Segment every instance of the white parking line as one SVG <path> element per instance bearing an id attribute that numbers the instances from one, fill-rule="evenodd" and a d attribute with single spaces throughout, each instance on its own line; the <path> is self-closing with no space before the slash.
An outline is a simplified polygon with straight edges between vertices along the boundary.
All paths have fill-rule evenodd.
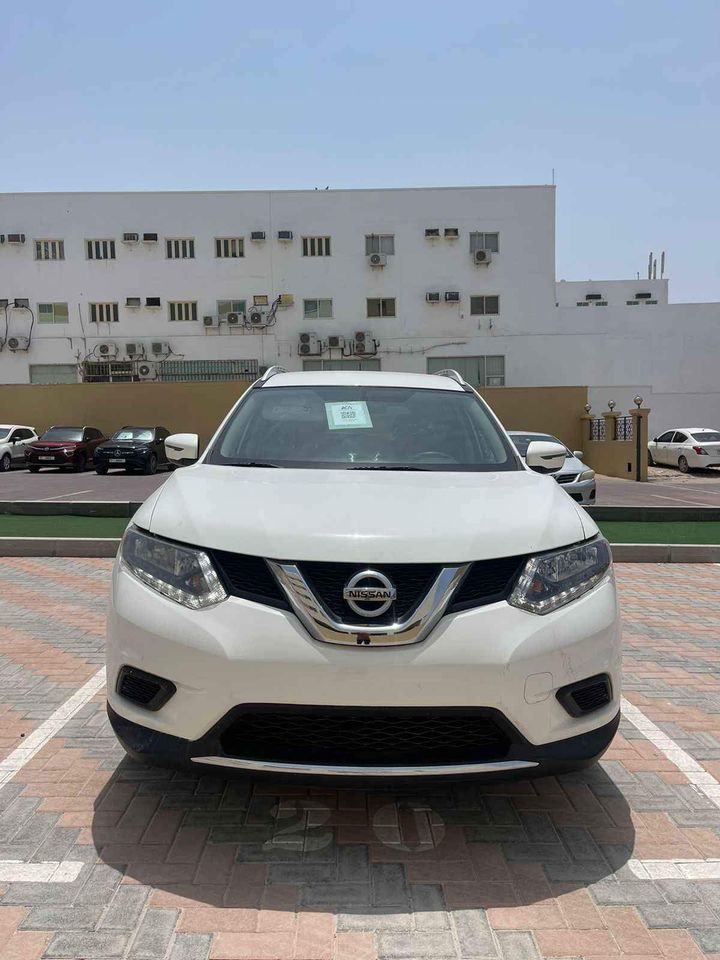
<path id="1" fill-rule="evenodd" d="M 664 879 L 713 880 L 720 879 L 720 859 L 692 859 L 648 860 L 629 859 L 627 865 L 634 875 L 640 879 L 660 880 Z"/>
<path id="2" fill-rule="evenodd" d="M 77 496 L 81 494 L 93 492 L 93 490 L 85 490 L 81 491 L 74 491 L 58 495 L 52 497 L 40 498 L 31 502 L 46 502 L 54 500 L 62 499 L 66 497 L 73 497 Z"/>
<path id="3" fill-rule="evenodd" d="M 105 667 L 103 667 L 66 701 L 46 720 L 24 740 L 22 745 L 10 753 L 4 760 L 0 761 L 0 785 L 9 782 L 30 759 L 35 756 L 44 745 L 102 688 L 105 682 Z"/>
<path id="4" fill-rule="evenodd" d="M 32 882 L 55 883 L 68 883 L 76 880 L 85 864 L 81 861 L 49 861 L 30 863 L 21 861 L 5 860 L 0 860 L 0 882 Z"/>
<path id="5" fill-rule="evenodd" d="M 638 708 L 624 698 L 622 698 L 622 714 L 682 772 L 698 791 L 702 793 L 716 805 L 720 808 L 720 783 L 693 758 L 669 737 Z"/>

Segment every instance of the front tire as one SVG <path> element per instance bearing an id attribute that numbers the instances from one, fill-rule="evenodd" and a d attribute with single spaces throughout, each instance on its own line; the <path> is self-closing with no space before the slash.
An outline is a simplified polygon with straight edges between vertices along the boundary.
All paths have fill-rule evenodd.
<path id="1" fill-rule="evenodd" d="M 36 465 L 29 465 L 28 468 L 29 472 L 34 473 L 39 473 L 40 467 Z"/>
<path id="2" fill-rule="evenodd" d="M 77 460 L 72 466 L 72 471 L 77 473 L 81 473 L 85 471 L 86 467 L 86 459 L 84 455 L 80 455 Z"/>
<path id="3" fill-rule="evenodd" d="M 149 457 L 144 467 L 144 473 L 147 475 L 154 475 L 157 471 L 157 457 L 153 452 Z"/>
<path id="4" fill-rule="evenodd" d="M 6 452 L 0 459 L 0 471 L 3 472 L 10 471 L 12 466 L 10 454 Z"/>
<path id="5" fill-rule="evenodd" d="M 95 467 L 96 473 L 96 474 L 101 475 L 106 475 L 108 472 L 108 466 L 104 465 L 104 466 L 99 465 Z"/>
<path id="6" fill-rule="evenodd" d="M 686 474 L 690 472 L 690 468 L 687 460 L 685 456 L 680 456 L 678 460 L 678 468 L 680 472 Z"/>

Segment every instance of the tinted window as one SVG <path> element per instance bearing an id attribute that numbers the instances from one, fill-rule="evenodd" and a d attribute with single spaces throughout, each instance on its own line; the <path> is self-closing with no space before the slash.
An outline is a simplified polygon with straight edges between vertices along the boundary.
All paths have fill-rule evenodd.
<path id="1" fill-rule="evenodd" d="M 521 465 L 484 406 L 475 396 L 466 392 L 393 387 L 317 386 L 253 388 L 230 419 L 210 452 L 206 462 L 241 466 L 256 463 L 288 467 L 390 469 L 409 468 L 439 471 L 519 470 Z"/>
<path id="2" fill-rule="evenodd" d="M 704 431 L 704 432 L 693 434 L 693 439 L 699 443 L 711 443 L 720 442 L 720 432 L 712 431 Z"/>
<path id="3" fill-rule="evenodd" d="M 49 441 L 58 441 L 79 442 L 82 440 L 83 432 L 81 428 L 69 427 L 52 427 L 43 434 L 41 439 Z"/>
<path id="4" fill-rule="evenodd" d="M 141 427 L 124 427 L 114 433 L 112 439 L 121 440 L 127 440 L 152 441 L 154 438 L 153 428 Z"/>
<path id="5" fill-rule="evenodd" d="M 673 431 L 669 431 L 664 433 L 657 438 L 657 442 L 665 443 L 667 442 L 671 442 L 673 435 Z"/>
<path id="6" fill-rule="evenodd" d="M 8 439 L 10 431 L 6 429 L 0 429 L 0 441 L 4 441 Z"/>
<path id="7" fill-rule="evenodd" d="M 31 439 L 34 435 L 32 430 L 27 429 L 23 429 L 18 432 L 22 439 Z"/>
<path id="8" fill-rule="evenodd" d="M 687 437 L 686 434 L 679 432 L 675 432 L 674 437 L 672 442 L 677 443 L 683 443 L 687 441 Z"/>

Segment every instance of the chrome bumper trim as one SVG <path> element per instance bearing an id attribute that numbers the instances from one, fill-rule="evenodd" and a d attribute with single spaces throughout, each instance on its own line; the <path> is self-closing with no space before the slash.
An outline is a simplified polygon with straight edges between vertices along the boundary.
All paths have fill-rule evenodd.
<path id="1" fill-rule="evenodd" d="M 215 756 L 192 757 L 192 762 L 251 771 L 281 774 L 287 773 L 304 775 L 388 777 L 439 776 L 491 773 L 501 773 L 537 767 L 538 762 L 517 760 L 477 763 L 398 767 L 386 766 L 363 766 L 287 763 Z"/>

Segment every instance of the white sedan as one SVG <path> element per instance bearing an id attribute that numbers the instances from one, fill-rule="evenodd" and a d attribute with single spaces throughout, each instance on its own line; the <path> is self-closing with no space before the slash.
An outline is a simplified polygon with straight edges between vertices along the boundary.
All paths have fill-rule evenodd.
<path id="1" fill-rule="evenodd" d="M 39 438 L 35 429 L 29 426 L 0 424 L 0 471 L 8 471 L 14 467 L 25 467 L 25 449 L 28 444 Z"/>
<path id="2" fill-rule="evenodd" d="M 674 429 L 667 431 L 652 440 L 648 443 L 648 465 L 665 464 L 678 467 L 681 472 L 686 473 L 693 469 L 720 466 L 720 431 L 707 428 L 697 428 Z"/>

